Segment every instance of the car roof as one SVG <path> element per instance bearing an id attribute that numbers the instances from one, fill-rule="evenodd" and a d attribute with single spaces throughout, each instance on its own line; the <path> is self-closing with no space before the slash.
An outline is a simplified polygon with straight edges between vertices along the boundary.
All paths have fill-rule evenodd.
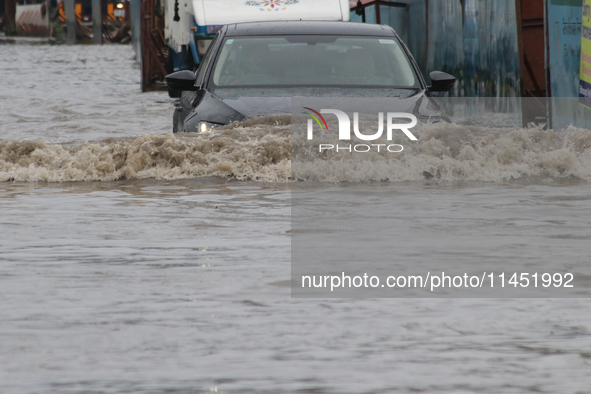
<path id="1" fill-rule="evenodd" d="M 393 37 L 397 35 L 391 27 L 373 24 L 335 21 L 266 21 L 264 22 L 250 22 L 230 24 L 226 26 L 226 36 L 255 36 L 278 35 L 336 35 L 359 36 L 386 36 Z"/>

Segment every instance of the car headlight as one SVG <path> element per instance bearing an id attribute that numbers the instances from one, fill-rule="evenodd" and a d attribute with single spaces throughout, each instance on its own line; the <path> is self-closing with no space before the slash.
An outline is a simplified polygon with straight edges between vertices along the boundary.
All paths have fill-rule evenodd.
<path id="1" fill-rule="evenodd" d="M 222 125 L 214 123 L 203 121 L 202 121 L 198 123 L 197 129 L 199 133 L 210 133 L 213 129 Z"/>

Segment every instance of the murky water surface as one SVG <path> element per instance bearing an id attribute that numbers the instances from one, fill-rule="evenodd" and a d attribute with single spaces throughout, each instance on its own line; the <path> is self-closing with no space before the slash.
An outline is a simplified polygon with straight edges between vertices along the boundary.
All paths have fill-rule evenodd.
<path id="1" fill-rule="evenodd" d="M 212 136 L 171 136 L 172 100 L 163 93 L 139 93 L 139 69 L 128 46 L 36 46 L 0 45 L 0 344 L 0 392 L 5 393 L 387 393 L 392 392 L 515 393 L 520 392 L 586 393 L 591 385 L 591 302 L 587 299 L 294 299 L 290 298 L 291 192 L 291 127 L 279 118 L 234 126 Z M 431 237 L 440 237 L 485 251 L 488 259 L 507 259 L 507 250 L 494 251 L 494 241 L 508 234 L 522 250 L 515 255 L 532 260 L 554 254 L 559 259 L 580 261 L 591 254 L 591 187 L 588 183 L 588 133 L 575 128 L 560 135 L 518 129 L 501 138 L 483 136 L 476 130 L 447 125 L 426 130 L 416 155 L 390 167 L 367 167 L 366 177 L 386 182 L 331 186 L 331 193 L 367 193 L 376 188 L 375 204 L 388 204 L 385 191 L 421 212 L 418 219 L 407 211 L 399 216 L 397 226 L 424 237 L 424 248 L 417 247 L 414 258 L 435 261 L 440 258 L 429 245 Z M 298 168 L 300 180 L 330 173 L 331 181 L 347 180 L 345 172 L 314 166 Z M 507 147 L 506 154 L 493 162 L 491 150 Z M 355 213 L 355 203 L 338 209 Z M 453 266 L 453 255 L 440 259 Z"/>

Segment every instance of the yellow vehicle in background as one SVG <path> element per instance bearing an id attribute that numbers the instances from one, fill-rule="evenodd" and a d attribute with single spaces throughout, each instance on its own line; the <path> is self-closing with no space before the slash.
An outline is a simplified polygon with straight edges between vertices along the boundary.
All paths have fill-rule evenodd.
<path id="1" fill-rule="evenodd" d="M 125 43 L 131 41 L 130 12 L 130 4 L 129 0 L 101 0 L 101 6 L 102 32 L 104 42 Z M 76 36 L 78 40 L 88 41 L 93 39 L 92 24 L 93 24 L 92 7 L 92 0 L 75 0 L 76 30 Z M 66 23 L 66 15 L 64 5 L 64 0 L 50 0 L 50 9 L 52 9 L 51 1 L 55 3 L 57 15 L 51 17 L 52 22 L 61 26 L 62 34 Z M 56 25 L 54 31 L 61 29 Z"/>
<path id="2" fill-rule="evenodd" d="M 103 20 L 122 21 L 129 21 L 129 0 L 101 0 L 101 11 Z M 75 0 L 75 9 L 77 20 L 84 24 L 92 23 L 92 9 L 91 0 Z M 66 18 L 65 14 L 63 1 L 59 1 L 59 11 L 60 21 L 65 22 Z"/>

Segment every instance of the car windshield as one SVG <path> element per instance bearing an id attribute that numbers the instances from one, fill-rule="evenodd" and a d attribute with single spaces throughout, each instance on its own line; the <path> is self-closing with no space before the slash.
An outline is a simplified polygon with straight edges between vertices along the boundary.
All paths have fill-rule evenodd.
<path id="1" fill-rule="evenodd" d="M 269 88 L 302 87 L 397 88 L 419 88 L 419 83 L 407 56 L 395 38 L 318 36 L 273 36 L 271 37 L 234 37 L 225 39 L 212 74 L 212 88 L 240 88 L 264 87 Z"/>

